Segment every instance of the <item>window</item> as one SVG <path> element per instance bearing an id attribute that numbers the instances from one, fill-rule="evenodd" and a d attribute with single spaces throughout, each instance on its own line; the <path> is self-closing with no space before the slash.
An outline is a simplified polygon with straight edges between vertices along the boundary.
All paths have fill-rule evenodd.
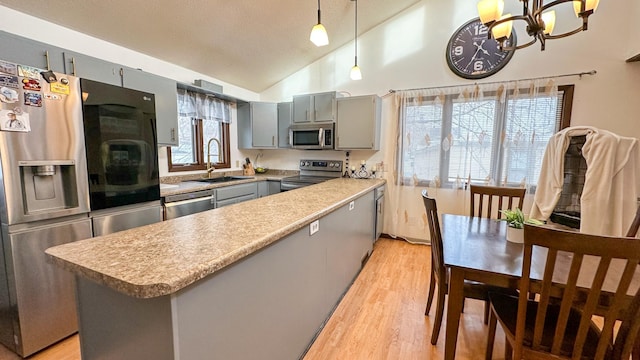
<path id="1" fill-rule="evenodd" d="M 523 95 L 524 90 L 512 90 L 503 94 L 498 91 L 486 92 L 474 99 L 469 99 L 468 93 L 409 98 L 403 106 L 403 129 L 401 171 L 403 183 L 424 186 L 463 187 L 468 181 L 504 185 L 537 184 L 542 160 L 548 140 L 555 132 L 569 125 L 573 90 L 573 85 L 558 87 L 557 92 L 547 93 L 542 88 L 531 95 Z"/>
<path id="2" fill-rule="evenodd" d="M 216 168 L 230 168 L 230 146 L 229 135 L 230 103 L 204 94 L 181 90 L 178 93 L 178 102 L 179 116 L 178 120 L 179 146 L 168 148 L 168 167 L 170 172 L 201 170 L 206 170 L 208 161 Z"/>

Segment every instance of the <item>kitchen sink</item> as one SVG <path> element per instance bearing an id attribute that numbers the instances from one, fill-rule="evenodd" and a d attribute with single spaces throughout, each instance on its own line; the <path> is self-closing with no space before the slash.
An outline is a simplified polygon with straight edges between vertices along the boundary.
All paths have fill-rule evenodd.
<path id="1" fill-rule="evenodd" d="M 254 179 L 254 177 L 250 176 L 220 176 L 222 177 L 218 177 L 201 179 L 194 180 L 194 181 L 212 183 L 217 183 L 234 181 L 248 179 Z"/>

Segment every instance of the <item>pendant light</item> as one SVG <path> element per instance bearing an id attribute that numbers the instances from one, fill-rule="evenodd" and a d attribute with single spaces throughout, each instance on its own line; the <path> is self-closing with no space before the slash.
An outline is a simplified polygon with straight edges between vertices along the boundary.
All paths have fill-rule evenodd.
<path id="1" fill-rule="evenodd" d="M 355 54 L 354 61 L 355 59 L 354 66 L 351 68 L 350 77 L 353 80 L 361 80 L 362 78 L 361 70 L 360 69 L 357 62 L 357 0 L 352 0 L 350 1 L 355 1 L 355 33 L 354 40 Z"/>
<path id="2" fill-rule="evenodd" d="M 310 41 L 314 43 L 318 47 L 324 46 L 329 44 L 328 36 L 327 32 L 325 28 L 321 23 L 321 19 L 320 0 L 318 0 L 318 22 L 312 29 L 310 36 Z"/>

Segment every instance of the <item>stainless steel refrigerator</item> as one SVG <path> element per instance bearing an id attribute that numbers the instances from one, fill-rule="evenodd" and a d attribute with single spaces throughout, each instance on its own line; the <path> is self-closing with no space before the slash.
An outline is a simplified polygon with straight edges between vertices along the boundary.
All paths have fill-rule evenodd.
<path id="1" fill-rule="evenodd" d="M 26 357 L 76 332 L 77 320 L 73 276 L 47 262 L 44 251 L 48 247 L 92 237 L 92 232 L 89 214 L 90 205 L 82 117 L 82 102 L 78 78 L 66 75 L 0 61 L 0 212 L 2 247 L 0 251 L 0 342 L 20 355 Z"/>

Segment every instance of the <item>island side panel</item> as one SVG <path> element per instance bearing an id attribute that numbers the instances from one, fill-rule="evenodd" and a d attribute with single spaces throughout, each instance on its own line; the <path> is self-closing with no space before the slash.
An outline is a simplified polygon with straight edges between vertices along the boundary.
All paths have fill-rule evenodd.
<path id="1" fill-rule="evenodd" d="M 175 294 L 176 331 L 179 335 L 177 348 L 181 359 L 298 359 L 307 349 L 361 268 L 362 259 L 371 251 L 372 245 L 374 209 L 373 193 L 369 193 L 355 201 L 353 211 L 346 205 L 320 219 L 319 231 L 310 236 L 308 226 L 215 274 Z"/>
<path id="2" fill-rule="evenodd" d="M 327 237 L 327 257 L 329 265 L 327 269 L 327 301 L 333 306 L 339 301 L 350 286 L 361 269 L 364 260 L 368 257 L 372 250 L 372 243 L 375 213 L 375 205 L 373 191 L 355 200 L 351 210 L 349 204 L 340 208 L 331 214 L 321 228 L 328 232 Z"/>
<path id="3" fill-rule="evenodd" d="M 176 329 L 179 336 L 179 359 L 298 359 L 312 339 L 331 309 L 323 302 L 326 259 L 323 240 L 319 233 L 309 236 L 309 229 L 305 228 L 220 271 L 175 294 Z"/>
<path id="4" fill-rule="evenodd" d="M 82 360 L 89 360 L 97 359 L 106 360 L 137 360 L 141 359 L 168 360 L 174 358 L 170 297 L 166 296 L 147 299 L 134 298 L 115 291 L 109 288 L 95 283 L 80 276 L 76 276 L 76 292 L 78 301 L 79 329 Z"/>

